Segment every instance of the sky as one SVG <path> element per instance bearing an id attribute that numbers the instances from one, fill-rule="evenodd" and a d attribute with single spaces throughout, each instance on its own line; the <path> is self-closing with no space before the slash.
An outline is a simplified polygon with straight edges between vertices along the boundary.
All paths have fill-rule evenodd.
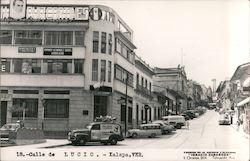
<path id="1" fill-rule="evenodd" d="M 135 52 L 152 67 L 159 67 L 163 68 L 176 67 L 180 64 L 185 66 L 187 78 L 212 87 L 212 79 L 216 78 L 217 86 L 221 80 L 230 79 L 236 69 L 239 65 L 250 61 L 249 54 L 249 14 L 249 0 L 153 0 L 120 0 L 115 1 L 101 0 L 97 1 L 93 0 L 42 0 L 28 0 L 28 2 L 37 3 L 53 3 L 58 4 L 62 3 L 75 4 L 96 4 L 105 5 L 113 8 L 130 27 L 134 32 L 134 43 L 137 48 Z"/>

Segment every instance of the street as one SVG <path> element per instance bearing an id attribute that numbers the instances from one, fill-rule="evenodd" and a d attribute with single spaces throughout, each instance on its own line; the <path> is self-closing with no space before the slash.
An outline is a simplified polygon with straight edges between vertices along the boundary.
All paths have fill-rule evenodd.
<path id="1" fill-rule="evenodd" d="M 169 135 L 162 135 L 158 137 L 154 138 L 127 138 L 123 141 L 113 146 L 109 145 L 104 145 L 100 143 L 89 143 L 85 146 L 90 149 L 107 148 L 111 148 L 113 147 L 123 149 L 123 148 L 136 149 L 147 148 L 170 149 L 242 149 L 242 151 L 249 152 L 249 140 L 241 135 L 233 126 L 225 125 L 219 125 L 218 122 L 219 114 L 213 110 L 208 110 L 205 114 L 199 117 L 189 121 L 190 122 L 189 131 L 185 126 Z M 83 148 L 83 146 L 73 146 L 70 142 L 65 139 L 58 140 L 48 139 L 46 143 L 19 146 L 7 147 L 4 148 L 77 148 L 75 149 Z"/>

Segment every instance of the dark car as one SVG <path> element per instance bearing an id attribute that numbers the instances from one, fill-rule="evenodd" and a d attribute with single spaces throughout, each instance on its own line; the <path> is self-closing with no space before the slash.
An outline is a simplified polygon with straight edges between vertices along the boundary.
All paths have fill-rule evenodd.
<path id="1" fill-rule="evenodd" d="M 118 141 L 120 141 L 124 140 L 121 129 L 121 127 L 120 125 L 116 123 L 102 122 L 95 122 L 87 125 L 85 128 L 81 129 L 77 129 L 72 131 L 68 133 L 68 140 L 72 142 L 73 145 L 85 145 L 87 141 L 88 142 L 100 142 L 106 145 L 106 144 L 110 143 L 112 145 L 116 145 Z"/>
<path id="2" fill-rule="evenodd" d="M 194 112 L 192 111 L 185 111 L 181 114 L 183 114 L 187 115 L 190 119 L 196 118 L 196 116 Z"/>
<path id="3" fill-rule="evenodd" d="M 184 120 L 190 120 L 190 117 L 186 114 L 182 113 L 184 114 L 180 114 L 186 119 Z"/>

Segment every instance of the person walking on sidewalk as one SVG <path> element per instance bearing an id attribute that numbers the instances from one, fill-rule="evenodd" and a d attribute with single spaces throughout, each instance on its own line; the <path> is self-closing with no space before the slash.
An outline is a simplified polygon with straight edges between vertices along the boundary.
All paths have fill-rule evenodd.
<path id="1" fill-rule="evenodd" d="M 187 130 L 189 130 L 189 121 L 186 121 Z"/>

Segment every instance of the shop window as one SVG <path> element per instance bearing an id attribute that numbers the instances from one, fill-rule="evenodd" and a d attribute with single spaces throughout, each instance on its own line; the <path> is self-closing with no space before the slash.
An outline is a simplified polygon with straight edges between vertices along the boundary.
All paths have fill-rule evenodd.
<path id="1" fill-rule="evenodd" d="M 106 53 L 106 40 L 107 34 L 104 32 L 102 32 L 101 35 L 101 53 Z"/>
<path id="2" fill-rule="evenodd" d="M 74 60 L 74 72 L 77 73 L 82 74 L 83 72 L 83 60 Z"/>
<path id="3" fill-rule="evenodd" d="M 111 82 L 111 78 L 112 66 L 112 62 L 110 61 L 108 61 L 108 82 Z"/>
<path id="4" fill-rule="evenodd" d="M 80 46 L 84 46 L 84 40 L 85 32 L 83 31 L 75 31 L 75 45 Z"/>
<path id="5" fill-rule="evenodd" d="M 45 31 L 45 45 L 73 45 L 73 31 Z"/>
<path id="6" fill-rule="evenodd" d="M 93 51 L 94 53 L 98 53 L 99 51 L 99 32 L 98 31 L 94 31 L 93 34 Z"/>
<path id="7" fill-rule="evenodd" d="M 25 117 L 37 118 L 38 114 L 38 99 L 29 99 L 17 98 L 13 98 L 13 102 L 12 117 L 18 117 L 20 120 L 23 116 L 23 112 L 25 108 Z"/>
<path id="8" fill-rule="evenodd" d="M 68 118 L 69 116 L 69 100 L 67 99 L 46 99 L 45 102 L 44 117 L 47 118 Z"/>
<path id="9" fill-rule="evenodd" d="M 10 59 L 1 59 L 0 66 L 0 72 L 3 73 L 9 73 L 10 71 Z"/>
<path id="10" fill-rule="evenodd" d="M 44 66 L 44 73 L 53 73 L 57 74 L 66 73 L 71 73 L 72 71 L 72 60 L 68 60 L 54 59 L 46 59 L 43 64 Z"/>
<path id="11" fill-rule="evenodd" d="M 112 52 L 112 34 L 109 34 L 108 41 L 108 52 L 111 56 Z"/>
<path id="12" fill-rule="evenodd" d="M 106 81 L 106 78 L 105 80 L 106 76 L 106 60 L 101 60 L 101 81 Z"/>
<path id="13" fill-rule="evenodd" d="M 10 30 L 0 30 L 0 44 L 12 44 L 12 31 Z"/>
<path id="14" fill-rule="evenodd" d="M 16 30 L 14 31 L 15 39 L 15 44 L 19 44 L 36 45 L 42 45 L 42 31 L 33 30 L 35 31 L 29 30 Z"/>
<path id="15" fill-rule="evenodd" d="M 98 81 L 98 59 L 93 59 L 92 62 L 92 81 Z"/>

